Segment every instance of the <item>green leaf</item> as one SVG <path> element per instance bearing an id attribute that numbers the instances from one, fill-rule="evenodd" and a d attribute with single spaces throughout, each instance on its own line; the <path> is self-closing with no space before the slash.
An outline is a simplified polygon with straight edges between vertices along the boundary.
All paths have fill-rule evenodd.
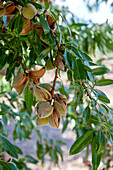
<path id="1" fill-rule="evenodd" d="M 7 111 L 0 111 L 0 115 L 4 115 L 9 112 Z"/>
<path id="2" fill-rule="evenodd" d="M 24 97 L 26 105 L 28 109 L 31 109 L 31 107 L 33 104 L 33 94 L 31 90 L 30 89 L 29 85 L 28 84 L 24 92 Z"/>
<path id="3" fill-rule="evenodd" d="M 39 58 L 41 59 L 47 57 L 48 53 L 50 53 L 50 47 L 47 48 L 41 52 Z"/>
<path id="4" fill-rule="evenodd" d="M 109 72 L 109 69 L 105 67 L 99 67 L 92 69 L 92 74 L 95 75 L 102 75 Z"/>
<path id="5" fill-rule="evenodd" d="M 69 150 L 69 155 L 73 155 L 78 153 L 82 151 L 90 142 L 92 139 L 93 135 L 93 131 L 87 131 L 87 132 L 82 135 L 82 136 L 77 139 L 71 147 L 70 152 Z"/>
<path id="6" fill-rule="evenodd" d="M 7 55 L 5 54 L 3 55 L 1 55 L 0 58 L 0 70 L 4 67 L 7 61 Z"/>
<path id="7" fill-rule="evenodd" d="M 22 155 L 24 153 L 22 151 L 18 146 L 14 145 L 15 149 L 16 149 L 17 153 Z M 14 133 L 13 132 L 13 134 L 14 134 Z"/>
<path id="8" fill-rule="evenodd" d="M 100 163 L 101 158 L 101 154 L 99 155 L 96 154 L 96 153 L 98 146 L 98 142 L 97 135 L 95 135 L 92 140 L 92 160 L 93 170 L 97 170 L 98 167 Z"/>
<path id="9" fill-rule="evenodd" d="M 14 28 L 14 24 L 18 13 L 16 13 L 10 21 L 8 25 L 8 26 L 12 31 Z"/>
<path id="10" fill-rule="evenodd" d="M 43 14 L 44 15 L 40 15 L 40 22 L 43 28 L 45 34 L 49 33 L 50 29 L 45 15 Z"/>
<path id="11" fill-rule="evenodd" d="M 95 93 L 96 91 L 97 95 L 96 93 L 97 99 L 99 95 L 106 97 L 107 97 L 105 93 L 102 91 L 97 89 L 93 89 Z"/>
<path id="12" fill-rule="evenodd" d="M 36 159 L 29 155 L 26 155 L 25 158 L 26 161 L 30 163 L 37 164 L 38 162 Z"/>
<path id="13" fill-rule="evenodd" d="M 45 10 L 46 9 L 50 8 L 49 7 L 49 3 L 45 0 L 44 1 Z"/>
<path id="14" fill-rule="evenodd" d="M 57 140 L 56 142 L 63 145 L 66 145 L 66 143 L 60 140 Z"/>
<path id="15" fill-rule="evenodd" d="M 18 160 L 18 156 L 15 146 L 13 144 L 0 134 L 0 141 L 2 141 L 3 146 L 4 150 L 5 150 L 13 157 L 17 158 Z"/>
<path id="16" fill-rule="evenodd" d="M 22 15 L 18 15 L 15 21 L 14 28 L 18 34 L 20 34 L 22 30 L 23 26 L 23 16 Z"/>
<path id="17" fill-rule="evenodd" d="M 7 163 L 8 167 L 12 170 L 20 170 L 12 163 Z"/>
<path id="18" fill-rule="evenodd" d="M 100 80 L 95 83 L 95 86 L 104 86 L 113 84 L 113 80 L 109 79 L 102 79 L 104 80 Z"/>
<path id="19" fill-rule="evenodd" d="M 16 62 L 12 63 L 7 69 L 6 74 L 6 80 L 9 81 L 10 77 L 11 79 L 12 74 L 14 71 L 16 64 Z"/>
<path id="20" fill-rule="evenodd" d="M 4 169 L 4 170 L 8 169 L 6 170 L 13 170 L 7 165 L 9 164 L 5 162 L 0 160 L 0 166 L 1 164 Z"/>
<path id="21" fill-rule="evenodd" d="M 96 153 L 94 152 L 92 152 L 92 158 L 93 170 L 97 170 L 98 167 L 100 163 L 101 159 L 101 153 L 100 155 L 96 155 Z"/>
<path id="22" fill-rule="evenodd" d="M 99 120 L 97 116 L 93 115 L 90 115 L 89 120 L 89 122 L 95 124 L 99 124 Z"/>
<path id="23" fill-rule="evenodd" d="M 73 62 L 74 60 L 74 65 L 73 69 L 75 80 L 78 79 L 79 79 L 83 80 L 85 77 L 85 72 L 84 67 L 82 63 L 81 59 L 76 59 L 78 60 L 74 59 Z"/>
<path id="24" fill-rule="evenodd" d="M 32 4 L 38 9 L 38 8 L 41 9 L 42 9 L 42 6 L 39 4 L 35 2 L 29 1 L 28 2 Z"/>
<path id="25" fill-rule="evenodd" d="M 107 97 L 100 95 L 98 95 L 98 99 L 102 101 L 102 102 L 109 103 L 110 103 L 110 101 Z"/>
<path id="26" fill-rule="evenodd" d="M 86 122 L 89 121 L 90 113 L 90 108 L 91 107 L 87 106 L 84 111 L 83 115 L 85 119 Z"/>
<path id="27" fill-rule="evenodd" d="M 99 132 L 98 136 L 97 140 L 98 139 L 99 146 L 96 152 L 97 155 L 99 155 L 102 151 L 103 150 L 105 149 L 105 136 L 103 132 Z"/>
<path id="28" fill-rule="evenodd" d="M 55 151 L 60 154 L 61 158 L 62 162 L 63 160 L 63 156 L 62 151 L 60 147 L 61 146 L 56 145 L 55 147 Z"/>

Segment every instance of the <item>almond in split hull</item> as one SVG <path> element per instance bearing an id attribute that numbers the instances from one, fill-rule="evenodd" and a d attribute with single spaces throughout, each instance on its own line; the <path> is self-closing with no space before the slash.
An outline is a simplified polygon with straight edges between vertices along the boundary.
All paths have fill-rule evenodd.
<path id="1" fill-rule="evenodd" d="M 35 6 L 30 3 L 28 3 L 26 7 L 23 7 L 22 12 L 23 16 L 28 19 L 32 19 L 37 13 L 37 10 Z"/>
<path id="2" fill-rule="evenodd" d="M 23 18 L 23 28 L 21 33 L 19 34 L 22 35 L 27 35 L 28 33 L 32 28 L 32 22 L 29 20 L 25 18 Z"/>
<path id="3" fill-rule="evenodd" d="M 43 30 L 42 26 L 41 26 L 40 22 L 38 22 L 34 24 L 33 23 L 32 30 L 37 32 L 40 38 L 41 38 Z"/>
<path id="4" fill-rule="evenodd" d="M 54 128 L 58 128 L 60 123 L 60 121 L 61 119 L 59 114 L 54 110 L 52 114 L 48 117 L 48 121 L 51 127 L 52 126 Z"/>
<path id="5" fill-rule="evenodd" d="M 26 87 L 28 82 L 28 78 L 27 77 L 26 81 L 22 82 L 24 83 L 22 84 L 18 87 L 15 88 L 19 96 L 22 92 L 23 92 Z"/>
<path id="6" fill-rule="evenodd" d="M 4 15 L 9 15 L 14 11 L 16 6 L 14 4 L 12 1 L 8 1 L 4 6 Z"/>
<path id="7" fill-rule="evenodd" d="M 36 124 L 38 125 L 36 126 L 43 126 L 48 124 L 48 119 L 46 118 L 37 118 Z"/>
<path id="8" fill-rule="evenodd" d="M 12 87 L 15 88 L 19 87 L 20 86 L 25 82 L 26 82 L 27 78 L 28 79 L 25 74 L 26 73 L 20 73 L 16 75 L 12 84 Z"/>
<path id="9" fill-rule="evenodd" d="M 34 86 L 33 91 L 34 96 L 40 101 L 42 101 L 51 100 L 51 96 L 52 97 L 50 93 L 48 93 L 50 92 L 45 89 L 37 85 L 38 86 Z"/>
<path id="10" fill-rule="evenodd" d="M 65 116 L 66 115 L 65 110 L 62 105 L 63 104 L 59 103 L 56 99 L 53 104 L 54 109 L 58 112 L 56 113 L 58 113 L 63 116 Z"/>
<path id="11" fill-rule="evenodd" d="M 54 20 L 52 16 L 48 14 L 46 14 L 47 20 L 49 25 L 51 29 L 55 29 L 56 25 Z"/>
<path id="12" fill-rule="evenodd" d="M 65 95 L 59 94 L 54 94 L 57 96 L 55 97 L 66 102 L 67 104 L 68 100 Z"/>
<path id="13" fill-rule="evenodd" d="M 47 91 L 51 91 L 52 89 L 52 85 L 48 83 L 42 83 L 37 85 L 39 86 L 47 90 Z"/>
<path id="14" fill-rule="evenodd" d="M 0 17 L 4 15 L 4 8 L 1 8 L 0 11 Z"/>
<path id="15" fill-rule="evenodd" d="M 34 78 L 38 78 L 38 79 L 42 77 L 45 73 L 46 70 L 45 67 L 41 68 L 40 70 L 31 71 L 33 70 L 29 71 L 29 76 L 33 79 Z"/>
<path id="16" fill-rule="evenodd" d="M 46 118 L 50 116 L 53 112 L 53 106 L 51 106 L 49 102 L 45 101 L 41 101 L 37 104 L 36 109 L 37 107 L 37 112 L 39 116 L 39 118 Z"/>
<path id="17" fill-rule="evenodd" d="M 67 106 L 65 101 L 58 99 L 60 100 L 57 100 L 62 106 L 65 112 L 66 113 L 61 116 L 66 116 L 67 110 Z"/>

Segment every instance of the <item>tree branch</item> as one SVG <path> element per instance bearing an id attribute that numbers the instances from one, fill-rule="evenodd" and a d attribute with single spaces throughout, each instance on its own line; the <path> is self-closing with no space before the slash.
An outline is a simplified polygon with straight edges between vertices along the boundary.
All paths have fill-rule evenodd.
<path id="1" fill-rule="evenodd" d="M 64 53 L 64 51 L 59 44 L 59 42 L 57 38 L 52 29 L 50 29 L 50 32 L 53 37 L 54 37 L 56 44 L 58 48 L 58 51 L 62 53 L 63 55 Z"/>
<path id="2" fill-rule="evenodd" d="M 58 77 L 58 73 L 59 61 L 60 55 L 59 54 L 57 55 L 56 66 L 55 77 L 53 82 L 53 86 L 51 91 L 52 99 L 54 95 L 55 85 L 56 87 L 56 81 Z"/>
<path id="3" fill-rule="evenodd" d="M 92 100 L 92 97 L 89 92 L 87 88 L 87 87 L 84 82 L 81 82 L 84 87 L 88 97 Z"/>

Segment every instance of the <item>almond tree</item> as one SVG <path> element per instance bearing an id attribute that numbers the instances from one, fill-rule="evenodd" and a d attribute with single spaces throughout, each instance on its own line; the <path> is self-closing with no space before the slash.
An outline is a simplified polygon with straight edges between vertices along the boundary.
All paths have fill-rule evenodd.
<path id="1" fill-rule="evenodd" d="M 1 108 L 0 115 L 0 167 L 2 169 L 29 169 L 25 163 L 25 161 L 37 164 L 40 159 L 43 166 L 46 153 L 50 156 L 51 161 L 58 163 L 59 154 L 63 162 L 63 154 L 60 145 L 61 141 L 55 141 L 46 137 L 42 138 L 40 131 L 40 126 L 49 125 L 53 128 L 59 128 L 62 118 L 63 126 L 62 132 L 64 133 L 69 123 L 74 119 L 75 125 L 73 128 L 77 135 L 77 139 L 70 148 L 69 154 L 70 156 L 80 152 L 87 146 L 86 156 L 84 160 L 84 163 L 96 170 L 101 162 L 106 156 L 105 164 L 107 168 L 110 166 L 110 162 L 112 158 L 113 128 L 113 120 L 112 122 L 113 109 L 108 105 L 110 102 L 105 93 L 98 89 L 98 86 L 105 86 L 113 84 L 113 79 L 104 79 L 104 74 L 109 72 L 109 69 L 100 62 L 94 63 L 92 59 L 92 55 L 96 55 L 96 51 L 97 47 L 102 53 L 112 50 L 113 43 L 112 38 L 112 27 L 107 23 L 99 25 L 91 23 L 91 24 L 78 22 L 71 12 L 71 18 L 69 21 L 65 18 L 69 12 L 67 8 L 62 8 L 62 10 L 48 0 L 17 0 L 8 1 L 6 0 L 2 0 L 0 3 L 0 68 L 1 82 L 0 84 L 1 90 L 0 94 L 1 98 L 0 104 Z M 11 143 L 7 138 L 8 134 L 5 126 L 7 126 L 12 118 L 15 125 L 13 136 L 14 141 L 17 139 L 21 140 L 26 139 L 30 139 L 33 129 L 36 131 L 39 138 L 37 141 L 37 159 L 27 155 L 19 157 L 22 154 L 21 145 L 20 148 Z M 42 83 L 42 78 L 47 72 L 49 77 L 48 70 L 54 71 L 53 81 Z M 63 82 L 60 78 L 61 73 L 66 71 L 69 88 Z M 87 163 L 88 152 L 91 147 L 92 161 Z M 73 98 L 70 98 L 70 94 L 73 94 Z"/>

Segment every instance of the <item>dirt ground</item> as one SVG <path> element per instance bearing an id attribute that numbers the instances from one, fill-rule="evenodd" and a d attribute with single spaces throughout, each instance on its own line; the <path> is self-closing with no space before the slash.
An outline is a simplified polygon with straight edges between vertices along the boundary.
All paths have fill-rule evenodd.
<path id="1" fill-rule="evenodd" d="M 61 140 L 65 142 L 67 144 L 62 146 L 63 153 L 64 157 L 64 161 L 59 161 L 59 165 L 57 166 L 56 166 L 52 163 L 51 162 L 47 156 L 46 159 L 45 165 L 42 169 L 41 163 L 39 163 L 36 165 L 31 164 L 29 163 L 27 164 L 30 169 L 31 167 L 31 170 L 70 170 L 89 170 L 89 168 L 83 164 L 83 158 L 85 154 L 85 150 L 84 150 L 80 153 L 74 156 L 69 156 L 69 150 L 76 138 L 76 136 L 75 132 L 73 132 L 68 128 L 62 135 L 61 128 L 62 130 L 62 125 L 61 123 L 59 129 L 55 129 L 49 126 L 49 125 L 41 127 L 39 127 L 39 131 L 40 130 L 42 134 L 47 133 L 49 138 L 51 138 L 55 140 Z M 13 126 L 10 126 L 10 128 L 8 128 L 9 134 L 9 138 L 15 145 L 21 145 L 23 153 L 26 154 L 36 157 L 36 140 L 38 137 L 36 133 L 34 131 L 31 136 L 31 140 L 28 140 L 20 142 L 21 141 L 17 140 L 14 143 L 12 139 L 12 136 Z M 99 87 L 99 89 L 103 90 L 111 101 L 110 106 L 113 106 L 113 85 L 111 85 L 109 86 L 103 87 Z M 111 79 L 113 79 L 113 73 L 110 73 L 105 76 L 105 77 Z M 50 82 L 53 78 L 53 76 L 52 74 L 48 76 L 48 78 Z M 98 170 L 102 170 L 103 169 L 103 165 L 101 164 Z M 46 75 L 41 82 L 46 81 L 47 81 Z M 65 78 L 65 76 L 63 76 L 63 82 L 66 81 Z M 91 160 L 91 156 L 89 156 L 89 160 Z M 110 168 L 109 170 L 111 170 Z M 67 85 L 68 87 L 68 84 Z"/>

